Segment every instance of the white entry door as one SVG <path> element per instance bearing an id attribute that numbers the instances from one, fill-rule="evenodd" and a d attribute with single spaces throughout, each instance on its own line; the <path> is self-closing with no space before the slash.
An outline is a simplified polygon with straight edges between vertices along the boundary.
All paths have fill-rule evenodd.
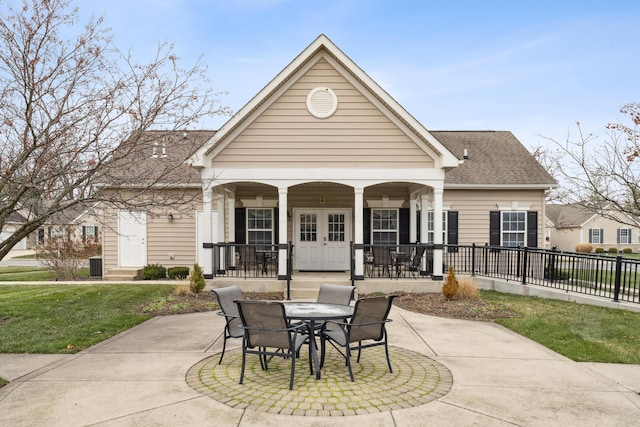
<path id="1" fill-rule="evenodd" d="M 142 212 L 134 212 L 120 211 L 118 215 L 119 256 L 119 263 L 120 267 L 143 267 L 146 265 L 147 253 L 146 241 L 147 229 L 147 224 L 146 213 Z"/>
<path id="2" fill-rule="evenodd" d="M 325 271 L 344 271 L 350 268 L 351 209 L 335 209 L 323 208 L 321 209 L 294 209 L 295 221 L 295 255 L 294 268 L 298 270 Z"/>

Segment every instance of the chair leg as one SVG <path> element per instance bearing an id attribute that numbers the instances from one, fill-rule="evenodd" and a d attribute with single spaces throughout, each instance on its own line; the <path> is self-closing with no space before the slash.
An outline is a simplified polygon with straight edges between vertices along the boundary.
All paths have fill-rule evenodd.
<path id="1" fill-rule="evenodd" d="M 243 384 L 244 372 L 245 372 L 246 356 L 246 348 L 243 344 L 242 364 L 241 365 L 241 372 L 239 384 Z"/>
<path id="2" fill-rule="evenodd" d="M 293 385 L 295 374 L 295 362 L 296 358 L 292 351 L 291 353 L 290 351 L 291 357 L 290 356 L 291 361 L 291 365 L 290 380 L 290 384 L 289 389 L 292 390 L 293 390 Z"/>
<path id="3" fill-rule="evenodd" d="M 390 374 L 391 373 L 393 373 L 393 372 L 390 360 L 388 347 L 387 343 L 386 334 L 385 335 L 385 350 L 388 366 Z"/>
<path id="4" fill-rule="evenodd" d="M 347 343 L 346 348 L 345 354 L 346 362 L 347 367 L 349 372 L 351 382 L 354 382 L 354 377 L 352 372 L 350 352 L 349 343 Z"/>
<path id="5" fill-rule="evenodd" d="M 226 334 L 225 334 L 223 342 L 223 346 L 222 353 L 220 357 L 218 365 L 219 364 L 221 364 L 225 351 L 226 347 L 226 342 L 227 338 Z"/>

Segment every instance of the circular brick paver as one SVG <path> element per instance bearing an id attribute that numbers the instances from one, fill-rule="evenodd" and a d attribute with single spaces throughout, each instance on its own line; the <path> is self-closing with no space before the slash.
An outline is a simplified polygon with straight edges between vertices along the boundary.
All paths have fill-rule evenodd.
<path id="1" fill-rule="evenodd" d="M 452 375 L 445 366 L 423 355 L 401 348 L 389 347 L 391 361 L 394 372 L 389 374 L 383 347 L 363 350 L 360 362 L 356 362 L 357 353 L 353 353 L 352 366 L 355 382 L 351 382 L 343 357 L 332 348 L 328 349 L 321 380 L 316 381 L 315 375 L 309 375 L 308 354 L 303 350 L 300 358 L 296 360 L 296 370 L 293 390 L 289 390 L 290 360 L 281 358 L 272 358 L 267 371 L 261 370 L 257 355 L 248 355 L 243 385 L 239 384 L 242 356 L 241 350 L 226 351 L 222 364 L 218 366 L 219 354 L 206 358 L 189 369 L 186 378 L 188 384 L 196 390 L 222 403 L 234 408 L 289 415 L 312 416 L 345 416 L 381 412 L 418 406 L 440 398 L 450 391 L 452 384 Z"/>

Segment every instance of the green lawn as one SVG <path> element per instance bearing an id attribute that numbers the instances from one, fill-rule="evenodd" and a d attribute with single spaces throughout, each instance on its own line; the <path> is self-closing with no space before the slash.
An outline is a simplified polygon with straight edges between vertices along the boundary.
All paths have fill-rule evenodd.
<path id="1" fill-rule="evenodd" d="M 36 281 L 49 281 L 56 280 L 57 275 L 54 271 L 46 268 L 34 266 L 10 266 L 8 267 L 0 267 L 0 282 L 13 282 Z M 78 270 L 78 277 L 83 278 L 89 278 L 89 268 L 82 268 Z"/>
<path id="2" fill-rule="evenodd" d="M 611 363 L 640 364 L 640 313 L 619 309 L 607 308 L 533 297 L 527 297 L 483 291 L 482 298 L 488 303 L 517 312 L 518 317 L 497 320 L 498 323 L 551 349 L 575 361 Z"/>
<path id="3" fill-rule="evenodd" d="M 30 285 L 22 286 L 14 285 L 0 286 L 0 353 L 71 353 L 79 351 L 132 327 L 148 319 L 150 316 L 136 313 L 136 308 L 142 304 L 170 293 L 175 289 L 175 285 L 153 285 L 147 284 L 133 285 L 101 284 L 93 285 Z"/>

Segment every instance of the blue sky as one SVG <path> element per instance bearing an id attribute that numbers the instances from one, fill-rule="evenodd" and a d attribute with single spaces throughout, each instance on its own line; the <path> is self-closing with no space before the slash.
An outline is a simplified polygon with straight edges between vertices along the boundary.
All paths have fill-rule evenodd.
<path id="1" fill-rule="evenodd" d="M 565 141 L 568 134 L 577 135 L 575 123 L 579 121 L 584 132 L 606 136 L 605 124 L 625 119 L 618 111 L 622 105 L 640 100 L 637 20 L 640 15 L 640 2 L 633 0 L 583 1 L 474 1 L 386 0 L 112 0 L 108 1 L 77 0 L 82 19 L 106 13 L 106 26 L 111 27 L 117 46 L 143 59 L 163 41 L 174 42 L 178 55 L 189 65 L 202 55 L 215 90 L 229 92 L 220 99 L 236 112 L 321 33 L 328 37 L 429 130 L 511 130 L 527 148 L 546 143 L 544 137 Z M 215 130 L 228 118 L 217 117 L 201 125 Z"/>

